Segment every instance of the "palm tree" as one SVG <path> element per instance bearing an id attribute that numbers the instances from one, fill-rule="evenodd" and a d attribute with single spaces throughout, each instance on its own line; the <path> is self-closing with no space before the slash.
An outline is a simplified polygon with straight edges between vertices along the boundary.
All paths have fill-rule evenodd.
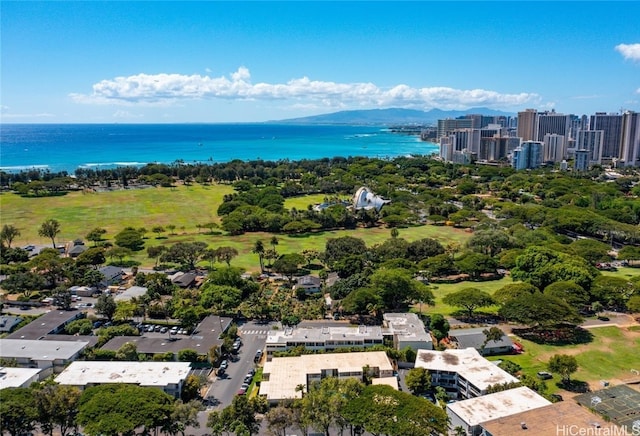
<path id="1" fill-rule="evenodd" d="M 260 267 L 261 273 L 264 272 L 264 257 L 265 249 L 262 241 L 261 240 L 257 240 L 254 245 L 253 250 L 252 248 L 252 253 L 257 254 L 258 254 L 259 258 Z"/>
<path id="2" fill-rule="evenodd" d="M 274 251 L 275 251 L 276 247 L 279 243 L 277 236 L 273 236 L 270 241 L 270 245 L 272 246 Z"/>
<path id="3" fill-rule="evenodd" d="M 58 221 L 54 219 L 50 219 L 43 222 L 37 233 L 42 237 L 46 237 L 51 239 L 53 248 L 56 248 L 55 242 L 55 238 L 60 232 L 60 225 Z"/>

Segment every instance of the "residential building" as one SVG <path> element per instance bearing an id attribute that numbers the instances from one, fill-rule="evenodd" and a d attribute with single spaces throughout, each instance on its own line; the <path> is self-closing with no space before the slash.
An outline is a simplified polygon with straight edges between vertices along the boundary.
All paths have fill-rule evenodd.
<path id="1" fill-rule="evenodd" d="M 619 158 L 622 165 L 627 166 L 636 166 L 640 165 L 640 113 L 628 111 L 623 114 L 623 121 L 621 145 L 621 150 Z"/>
<path id="2" fill-rule="evenodd" d="M 579 405 L 572 401 L 565 401 L 493 419 L 480 424 L 482 436 L 510 436 L 521 433 L 537 435 L 567 435 L 574 434 L 609 435 L 624 434 L 621 428 L 610 422 L 606 422 L 586 408 Z"/>
<path id="3" fill-rule="evenodd" d="M 575 150 L 574 155 L 575 155 L 574 162 L 574 170 L 579 171 L 588 171 L 590 162 L 589 158 L 590 154 L 591 154 L 589 150 L 582 149 L 580 150 Z"/>
<path id="4" fill-rule="evenodd" d="M 307 391 L 312 384 L 327 377 L 348 378 L 354 378 L 362 380 L 365 375 L 372 378 L 383 378 L 394 377 L 394 369 L 385 352 L 369 352 L 333 353 L 303 355 L 296 357 L 279 357 L 265 363 L 259 395 L 265 396 L 269 403 L 276 404 L 280 401 L 302 397 L 303 392 Z"/>
<path id="5" fill-rule="evenodd" d="M 560 162 L 567 157 L 567 146 L 566 137 L 562 135 L 548 133 L 544 136 L 543 143 L 543 162 Z"/>
<path id="6" fill-rule="evenodd" d="M 416 351 L 420 349 L 433 350 L 433 344 L 431 335 L 427 332 L 423 322 L 415 313 L 385 313 L 383 316 L 384 321 L 383 336 L 392 338 L 395 349 L 402 350 L 408 347 Z"/>
<path id="7" fill-rule="evenodd" d="M 266 342 L 265 348 L 268 360 L 272 359 L 273 353 L 284 351 L 301 346 L 309 350 L 325 350 L 329 351 L 341 348 L 364 347 L 369 347 L 375 345 L 382 345 L 384 342 L 382 328 L 378 326 L 362 326 L 329 327 L 313 328 L 298 328 L 288 327 L 282 330 L 272 330 L 268 332 Z"/>
<path id="8" fill-rule="evenodd" d="M 537 111 L 538 110 L 533 109 L 527 109 L 522 112 L 518 112 L 517 121 L 517 137 L 521 138 L 522 141 L 531 141 L 536 140 Z"/>
<path id="9" fill-rule="evenodd" d="M 0 315 L 0 333 L 9 333 L 13 331 L 23 320 L 23 318 L 15 316 L 5 315 Z"/>
<path id="10" fill-rule="evenodd" d="M 607 160 L 618 159 L 620 155 L 621 151 L 623 124 L 623 116 L 619 114 L 609 114 L 602 112 L 597 112 L 596 114 L 591 116 L 589 126 L 590 130 L 602 130 L 604 133 L 601 158 Z"/>
<path id="11" fill-rule="evenodd" d="M 571 120 L 571 115 L 566 115 L 550 111 L 552 112 L 537 113 L 536 134 L 536 141 L 544 141 L 545 135 L 550 134 L 556 134 L 564 137 L 565 143 L 569 140 L 570 136 Z"/>
<path id="12" fill-rule="evenodd" d="M 138 286 L 132 286 L 124 291 L 115 295 L 114 300 L 117 301 L 129 301 L 134 298 L 138 298 L 146 294 L 148 290 L 146 287 Z"/>
<path id="13" fill-rule="evenodd" d="M 521 145 L 514 150 L 512 156 L 512 167 L 518 170 L 531 169 L 538 168 L 542 163 L 542 159 L 543 143 L 536 141 L 523 141 Z"/>
<path id="14" fill-rule="evenodd" d="M 480 328 L 471 328 L 453 329 L 449 331 L 449 339 L 456 345 L 458 349 L 473 348 L 478 351 L 481 355 L 488 355 L 505 354 L 513 352 L 513 342 L 505 333 L 499 341 L 492 340 L 488 341 L 484 332 L 487 328 Z"/>
<path id="15" fill-rule="evenodd" d="M 416 357 L 415 366 L 427 369 L 431 375 L 432 385 L 443 387 L 451 398 L 458 399 L 464 399 L 478 397 L 486 394 L 488 388 L 492 386 L 519 382 L 519 380 L 483 357 L 475 348 L 467 348 L 463 349 L 448 349 L 444 351 L 424 350 L 419 350 Z"/>
<path id="16" fill-rule="evenodd" d="M 481 435 L 483 430 L 481 424 L 488 421 L 502 418 L 551 405 L 546 399 L 527 387 L 519 387 L 495 393 L 447 404 L 446 411 L 450 421 L 449 426 L 451 430 L 461 426 L 465 431 L 467 435 L 474 436 Z M 510 435 L 517 434 L 515 428 Z M 542 436 L 542 433 L 530 433 Z"/>
<path id="17" fill-rule="evenodd" d="M 113 266 L 105 266 L 98 269 L 99 272 L 102 273 L 105 278 L 99 283 L 101 287 L 105 288 L 111 285 L 115 285 L 121 283 L 124 272 L 121 268 Z"/>
<path id="18" fill-rule="evenodd" d="M 591 165 L 600 164 L 602 160 L 602 156 L 604 140 L 604 130 L 580 130 L 577 135 L 576 144 L 576 150 L 586 150 L 589 152 L 588 156 L 589 164 Z"/>
<path id="19" fill-rule="evenodd" d="M 161 389 L 169 395 L 179 398 L 185 381 L 191 369 L 189 362 L 157 362 L 119 361 L 115 366 L 113 362 L 91 361 L 72 362 L 61 374 L 56 377 L 55 381 L 61 385 L 75 386 L 82 390 L 88 387 L 105 384 L 131 384 L 143 387 L 152 387 Z"/>
<path id="20" fill-rule="evenodd" d="M 463 129 L 469 129 L 481 126 L 474 126 L 473 119 L 469 118 L 457 118 L 453 119 L 442 119 L 437 121 L 437 139 L 447 135 L 456 130 Z"/>
<path id="21" fill-rule="evenodd" d="M 84 314 L 78 311 L 51 310 L 8 336 L 4 339 L 18 339 L 37 340 L 42 339 L 48 335 L 54 335 L 63 332 L 66 325 L 73 321 L 83 318 Z"/>
<path id="22" fill-rule="evenodd" d="M 43 370 L 39 368 L 0 367 L 0 390 L 7 388 L 25 388 L 30 386 L 31 384 L 40 380 L 40 374 Z"/>
<path id="23" fill-rule="evenodd" d="M 15 360 L 18 366 L 24 368 L 39 368 L 47 371 L 44 376 L 54 373 L 61 372 L 67 364 L 77 359 L 82 351 L 90 345 L 90 341 L 64 341 L 42 340 L 14 339 L 0 339 L 0 358 L 12 360 Z"/>
<path id="24" fill-rule="evenodd" d="M 322 281 L 320 278 L 310 275 L 304 275 L 306 276 L 298 277 L 296 283 L 293 288 L 295 291 L 299 290 L 303 290 L 307 294 L 316 294 L 320 292 L 322 285 Z"/>

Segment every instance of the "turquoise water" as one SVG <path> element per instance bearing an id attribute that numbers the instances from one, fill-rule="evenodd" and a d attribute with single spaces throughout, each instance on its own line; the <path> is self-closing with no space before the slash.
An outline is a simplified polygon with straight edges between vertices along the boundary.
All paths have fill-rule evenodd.
<path id="1" fill-rule="evenodd" d="M 384 158 L 405 155 L 428 155 L 437 151 L 436 144 L 420 141 L 417 136 L 394 134 L 384 127 L 368 126 L 337 126 L 262 124 L 151 124 L 51 125 L 2 124 L 0 128 L 0 169 L 6 171 L 17 171 L 29 168 L 39 168 L 72 173 L 77 168 L 108 168 L 126 165 L 141 165 L 152 162 L 171 163 L 179 160 L 185 163 L 212 162 L 226 162 L 236 159 L 245 160 L 295 160 L 342 156 L 360 156 Z"/>

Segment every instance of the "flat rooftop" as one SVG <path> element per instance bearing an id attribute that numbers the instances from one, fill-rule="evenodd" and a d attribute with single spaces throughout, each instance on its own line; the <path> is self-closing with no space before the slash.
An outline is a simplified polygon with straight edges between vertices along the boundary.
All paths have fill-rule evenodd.
<path id="1" fill-rule="evenodd" d="M 146 294 L 148 289 L 146 287 L 138 286 L 133 286 L 118 294 L 114 298 L 115 301 L 129 301 L 133 298 L 137 298 Z"/>
<path id="2" fill-rule="evenodd" d="M 475 426 L 487 421 L 512 415 L 550 405 L 550 402 L 532 390 L 526 387 L 520 387 L 495 393 L 447 404 L 447 409 L 454 413 L 470 426 Z"/>
<path id="3" fill-rule="evenodd" d="M 415 313 L 386 313 L 382 316 L 387 325 L 385 332 L 386 333 L 397 335 L 400 341 L 411 341 L 432 342 L 431 335 L 426 330 L 424 324 Z"/>
<path id="4" fill-rule="evenodd" d="M 65 370 L 56 377 L 55 381 L 63 385 L 84 386 L 90 384 L 98 384 L 121 383 L 136 384 L 141 386 L 160 387 L 170 384 L 178 384 L 188 376 L 190 369 L 190 362 L 137 362 L 127 361 L 115 362 L 87 361 L 77 361 L 71 363 Z"/>
<path id="5" fill-rule="evenodd" d="M 395 377 L 385 377 L 375 378 L 371 379 L 371 384 L 374 385 L 385 385 L 390 386 L 398 391 L 399 387 L 398 378 L 394 376 Z"/>
<path id="6" fill-rule="evenodd" d="M 304 355 L 296 357 L 282 357 L 274 358 L 264 365 L 263 374 L 268 374 L 270 380 L 261 382 L 260 389 L 260 395 L 266 395 L 268 400 L 272 399 L 276 400 L 294 398 L 301 398 L 302 392 L 296 391 L 296 387 L 300 385 L 307 385 L 307 375 L 312 374 L 320 375 L 322 370 L 337 369 L 339 374 L 352 373 L 361 374 L 364 367 L 378 368 L 382 371 L 392 372 L 393 368 L 385 352 L 377 351 L 369 352 L 333 353 Z"/>
<path id="7" fill-rule="evenodd" d="M 464 349 L 448 349 L 444 351 L 426 350 L 418 350 L 415 365 L 415 367 L 419 367 L 434 371 L 444 371 L 455 372 L 470 382 L 480 390 L 484 390 L 490 386 L 497 384 L 512 383 L 516 383 L 520 380 L 511 375 L 480 355 L 476 349 L 472 348 Z"/>
<path id="8" fill-rule="evenodd" d="M 0 367 L 0 390 L 7 388 L 16 388 L 21 387 L 35 376 L 41 372 L 42 368 L 26 368 L 4 367 Z"/>
<path id="9" fill-rule="evenodd" d="M 336 342 L 341 341 L 361 341 L 368 339 L 383 340 L 382 328 L 378 326 L 342 326 L 338 327 L 329 327 L 307 328 L 302 327 L 294 328 L 287 328 L 283 330 L 272 330 L 268 332 L 266 344 L 284 344 L 288 342 L 320 342 L 324 343 L 332 341 Z"/>
<path id="10" fill-rule="evenodd" d="M 7 358 L 28 358 L 32 360 L 36 360 L 51 361 L 59 359 L 66 360 L 82 350 L 89 345 L 89 341 L 67 341 L 31 340 L 9 339 L 0 339 L 0 357 Z"/>
<path id="11" fill-rule="evenodd" d="M 569 429 L 575 429 L 574 434 L 597 434 L 606 435 L 623 434 L 615 424 L 606 422 L 597 415 L 571 401 L 561 402 L 484 422 L 480 425 L 493 436 L 512 436 L 523 431 L 522 424 L 526 425 L 526 433 L 537 435 L 551 435 L 562 434 L 562 429 L 567 429 L 565 434 L 569 434 Z M 600 433 L 594 432 L 599 428 Z"/>
<path id="12" fill-rule="evenodd" d="M 82 316 L 81 312 L 74 310 L 66 311 L 57 309 L 49 311 L 18 330 L 7 336 L 5 339 L 39 339 L 53 331 L 64 324 Z"/>

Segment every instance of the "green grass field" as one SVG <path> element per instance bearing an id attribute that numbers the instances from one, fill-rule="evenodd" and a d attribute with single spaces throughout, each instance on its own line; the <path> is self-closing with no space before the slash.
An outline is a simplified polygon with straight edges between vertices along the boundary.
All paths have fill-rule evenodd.
<path id="1" fill-rule="evenodd" d="M 490 360 L 510 360 L 523 367 L 523 372 L 535 377 L 537 371 L 546 371 L 549 358 L 555 354 L 567 354 L 576 356 L 579 367 L 578 371 L 572 375 L 572 379 L 590 383 L 592 388 L 598 388 L 600 380 L 614 381 L 632 377 L 631 369 L 639 369 L 638 349 L 640 351 L 640 332 L 636 330 L 611 326 L 588 329 L 593 335 L 593 341 L 585 344 L 556 346 L 552 345 L 541 345 L 513 336 L 511 337 L 523 345 L 525 352 L 519 355 L 490 357 Z M 554 374 L 554 380 L 546 380 L 551 393 L 559 389 L 554 385 L 560 381 L 560 377 Z"/>
<path id="2" fill-rule="evenodd" d="M 96 226 L 107 229 L 106 240 L 110 240 L 127 225 L 136 228 L 145 227 L 148 231 L 145 247 L 162 244 L 172 244 L 176 242 L 203 241 L 213 247 L 232 246 L 238 250 L 239 256 L 232 261 L 232 265 L 256 272 L 259 268 L 257 255 L 250 253 L 254 243 L 260 239 L 267 247 L 273 235 L 264 233 L 252 233 L 236 236 L 206 234 L 207 229 L 199 229 L 197 225 L 221 221 L 216 213 L 224 195 L 232 193 L 233 189 L 227 185 L 196 186 L 181 186 L 174 188 L 155 188 L 95 193 L 72 192 L 60 197 L 25 198 L 9 193 L 0 194 L 0 208 L 2 224 L 13 224 L 22 233 L 13 246 L 24 245 L 28 243 L 48 245 L 51 241 L 38 235 L 38 227 L 47 219 L 54 218 L 60 222 L 62 230 L 56 241 L 63 243 L 79 238 L 84 239 L 86 234 Z M 385 228 L 354 229 L 321 232 L 303 236 L 277 235 L 279 242 L 277 249 L 280 253 L 300 252 L 305 249 L 324 250 L 327 239 L 349 235 L 363 239 L 369 247 L 383 242 L 390 237 L 390 230 Z M 420 226 L 398 230 L 401 237 L 411 241 L 427 237 L 436 239 L 445 244 L 451 241 L 464 243 L 471 234 L 450 227 Z M 325 195 L 312 195 L 287 199 L 284 207 L 305 210 L 308 205 L 322 202 Z M 154 226 L 165 226 L 171 224 L 176 225 L 175 236 L 165 232 L 159 240 L 151 230 Z M 153 262 L 144 251 L 135 254 L 133 259 L 145 266 L 152 266 Z"/>

